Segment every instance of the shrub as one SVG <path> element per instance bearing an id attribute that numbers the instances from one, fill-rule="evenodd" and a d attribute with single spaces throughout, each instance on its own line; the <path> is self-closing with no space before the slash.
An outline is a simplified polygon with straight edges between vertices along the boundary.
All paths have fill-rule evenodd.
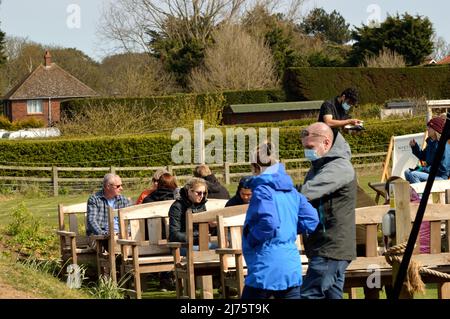
<path id="1" fill-rule="evenodd" d="M 450 91 L 448 83 L 450 82 L 450 66 L 441 66 L 430 68 L 419 67 L 401 68 L 307 68 L 290 68 L 285 72 L 284 87 L 289 101 L 316 100 L 322 100 L 331 98 L 339 94 L 347 87 L 356 87 L 360 93 L 360 104 L 371 103 L 383 103 L 387 100 L 395 98 L 416 97 L 425 96 L 429 99 L 445 99 L 450 98 Z"/>
<path id="2" fill-rule="evenodd" d="M 44 256 L 52 256 L 57 245 L 56 238 L 51 230 L 43 228 L 42 219 L 35 218 L 27 208 L 23 202 L 12 211 L 12 221 L 6 226 L 6 235 L 10 236 L 6 242 L 21 256 L 34 257 L 38 258 Z"/>

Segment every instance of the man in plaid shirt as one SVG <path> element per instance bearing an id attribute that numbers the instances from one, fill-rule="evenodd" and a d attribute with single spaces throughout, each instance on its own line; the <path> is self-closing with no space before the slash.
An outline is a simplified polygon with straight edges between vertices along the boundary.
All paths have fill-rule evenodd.
<path id="1" fill-rule="evenodd" d="M 87 203 L 87 235 L 108 235 L 108 217 L 109 207 L 116 209 L 123 208 L 131 205 L 131 202 L 127 198 L 120 194 L 123 189 L 121 179 L 118 175 L 109 173 L 104 176 L 103 183 L 103 188 L 95 194 L 90 196 Z"/>

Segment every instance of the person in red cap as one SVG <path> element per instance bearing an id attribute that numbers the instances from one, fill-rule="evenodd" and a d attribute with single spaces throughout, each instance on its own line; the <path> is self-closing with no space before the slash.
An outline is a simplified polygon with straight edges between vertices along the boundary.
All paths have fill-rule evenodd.
<path id="1" fill-rule="evenodd" d="M 405 170 L 405 178 L 411 183 L 417 183 L 427 181 L 429 175 L 431 164 L 432 164 L 438 147 L 438 143 L 444 128 L 445 120 L 443 117 L 434 117 L 427 123 L 428 137 L 426 141 L 427 145 L 422 151 L 414 139 L 409 142 L 413 154 L 420 160 L 427 164 L 423 166 L 418 166 L 413 169 L 409 169 Z M 438 169 L 435 180 L 439 180 L 448 179 L 450 174 L 450 145 L 446 142 L 445 150 Z"/>

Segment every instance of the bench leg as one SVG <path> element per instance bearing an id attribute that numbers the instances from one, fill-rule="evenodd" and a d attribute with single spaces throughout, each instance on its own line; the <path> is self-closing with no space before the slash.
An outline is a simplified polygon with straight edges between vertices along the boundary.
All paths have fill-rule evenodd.
<path id="1" fill-rule="evenodd" d="M 441 299 L 450 299 L 450 283 L 448 282 L 446 283 L 442 283 L 438 285 L 438 298 Z"/>

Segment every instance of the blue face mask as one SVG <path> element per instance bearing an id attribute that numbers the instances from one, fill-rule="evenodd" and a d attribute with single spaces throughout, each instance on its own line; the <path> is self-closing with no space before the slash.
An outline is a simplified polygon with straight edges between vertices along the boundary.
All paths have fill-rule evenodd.
<path id="1" fill-rule="evenodd" d="M 305 147 L 304 152 L 305 158 L 306 158 L 311 161 L 314 161 L 320 158 L 321 156 L 318 155 L 316 151 L 317 150 L 311 149 L 306 149 Z"/>
<path id="2" fill-rule="evenodd" d="M 349 111 L 350 107 L 351 107 L 347 102 L 343 102 L 342 105 L 343 108 L 346 112 Z"/>

